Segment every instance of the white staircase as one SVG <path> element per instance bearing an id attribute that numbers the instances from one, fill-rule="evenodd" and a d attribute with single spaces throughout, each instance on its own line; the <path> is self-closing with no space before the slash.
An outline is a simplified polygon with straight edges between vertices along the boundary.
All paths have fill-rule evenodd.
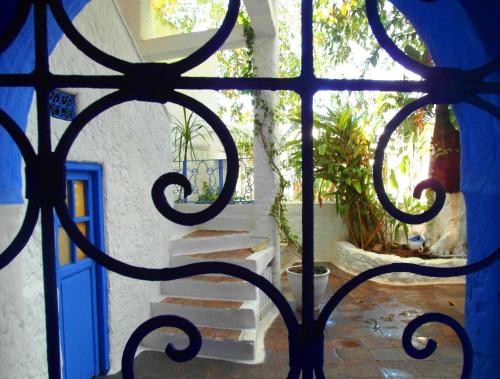
<path id="1" fill-rule="evenodd" d="M 254 286 L 240 279 L 222 275 L 201 275 L 193 277 L 161 283 L 161 290 L 164 297 L 161 301 L 152 303 L 151 308 L 152 316 L 168 314 L 181 316 L 191 321 L 199 328 L 203 338 L 203 343 L 199 356 L 220 359 L 254 362 L 259 359 L 257 352 L 257 341 L 262 330 L 261 321 L 272 307 L 260 291 Z M 230 230 L 231 222 L 238 226 L 251 226 L 251 215 L 248 211 L 239 216 L 232 214 L 219 216 L 220 220 L 212 221 L 181 239 L 171 241 L 170 250 L 172 267 L 198 262 L 211 261 L 228 262 L 242 266 L 270 278 L 270 265 L 275 253 L 273 248 L 269 246 L 267 238 L 256 237 L 250 232 L 238 228 Z M 187 346 L 188 340 L 184 333 L 173 328 L 163 328 L 148 335 L 143 341 L 143 346 L 163 350 L 169 342 L 173 342 L 177 348 L 181 349 Z M 245 205 L 240 207 L 254 207 Z M 235 222 L 236 217 L 241 220 Z M 211 228 L 218 225 L 217 229 Z"/>

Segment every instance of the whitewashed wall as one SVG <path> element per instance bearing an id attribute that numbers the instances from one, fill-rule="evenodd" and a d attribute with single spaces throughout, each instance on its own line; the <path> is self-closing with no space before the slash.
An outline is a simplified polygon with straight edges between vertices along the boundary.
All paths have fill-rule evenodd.
<path id="1" fill-rule="evenodd" d="M 104 168 L 104 196 L 106 251 L 109 255 L 131 264 L 156 267 L 168 265 L 168 241 L 181 233 L 182 229 L 165 220 L 154 208 L 150 195 L 151 188 L 157 177 L 171 170 L 170 126 L 165 106 L 132 102 L 110 109 L 93 121 L 81 134 L 69 154 L 72 161 L 101 163 Z M 38 228 L 29 244 L 10 266 L 0 272 L 0 367 L 0 378 L 47 378 L 40 234 Z M 130 334 L 139 324 L 150 317 L 150 302 L 161 296 L 159 283 L 145 283 L 109 273 L 109 328 L 111 372 L 118 370 L 123 349 Z M 74 21 L 79 30 L 93 42 L 99 41 L 99 47 L 130 61 L 140 61 L 140 59 L 111 0 L 93 0 Z M 110 74 L 107 70 L 93 62 L 76 50 L 67 39 L 63 37 L 51 57 L 51 72 L 65 74 Z M 24 215 L 24 206 L 0 206 L 0 248 L 6 247 L 14 235 Z M 110 91 L 104 90 L 68 90 L 76 95 L 79 111 Z M 36 110 L 32 105 L 27 132 L 31 141 L 36 144 Z M 55 121 L 53 125 L 53 141 L 55 145 L 67 125 L 64 121 Z"/>
<path id="2" fill-rule="evenodd" d="M 341 218 L 336 213 L 334 203 L 326 203 L 321 207 L 317 204 L 314 205 L 314 230 L 315 260 L 322 262 L 331 262 L 333 258 L 334 247 L 336 241 L 342 241 L 347 239 L 347 230 L 345 225 Z M 288 203 L 286 217 L 293 232 L 301 237 L 302 229 L 302 203 Z M 300 260 L 287 249 L 282 249 L 281 268 L 283 270 L 292 264 Z"/>

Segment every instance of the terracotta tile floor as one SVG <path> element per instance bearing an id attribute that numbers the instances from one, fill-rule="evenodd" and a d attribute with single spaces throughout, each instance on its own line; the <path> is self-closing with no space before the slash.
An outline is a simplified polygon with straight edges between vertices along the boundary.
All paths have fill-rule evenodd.
<path id="1" fill-rule="evenodd" d="M 433 378 L 438 379 L 459 378 L 462 364 L 461 348 L 457 338 L 448 327 L 436 324 L 427 325 L 417 331 L 413 342 L 418 346 L 424 344 L 428 337 L 434 338 L 438 343 L 437 351 L 428 359 L 421 361 L 415 360 L 406 355 L 401 345 L 401 338 L 405 325 L 418 315 L 428 312 L 441 312 L 451 316 L 463 324 L 464 304 L 464 285 L 446 285 L 402 287 L 394 287 L 368 282 L 353 291 L 341 304 L 331 317 L 327 327 L 325 339 L 325 373 L 327 378 L 351 379 L 358 378 L 399 378 L 403 379 L 418 378 Z M 288 371 L 288 342 L 286 330 L 282 320 L 279 316 L 271 326 L 266 336 L 266 358 L 264 363 L 259 365 L 246 365 L 198 358 L 188 363 L 178 364 L 170 362 L 161 352 L 143 352 L 136 360 L 136 375 L 138 379 L 198 378 L 205 379 L 219 378 L 272 379 L 286 378 Z M 350 276 L 333 267 L 329 283 L 327 296 Z M 285 276 L 283 276 L 283 290 L 287 297 L 290 295 Z"/>
<path id="2" fill-rule="evenodd" d="M 244 302 L 234 301 L 210 300 L 199 299 L 195 299 L 172 297 L 167 297 L 161 302 L 168 304 L 184 305 L 188 306 L 197 307 L 222 308 L 229 309 L 240 309 Z"/>
<path id="3" fill-rule="evenodd" d="M 197 275 L 199 276 L 194 276 L 189 279 L 191 279 L 197 281 L 203 281 L 213 283 L 239 283 L 243 281 L 242 279 L 237 278 L 228 276 L 216 275 Z"/>
<path id="4" fill-rule="evenodd" d="M 243 248 L 241 249 L 230 250 L 222 251 L 218 251 L 209 253 L 191 254 L 188 256 L 195 258 L 203 258 L 208 260 L 213 259 L 225 259 L 240 260 L 244 260 L 249 257 L 253 254 L 252 248 Z"/>
<path id="5" fill-rule="evenodd" d="M 210 237 L 223 236 L 247 233 L 243 231 L 234 231 L 212 230 L 197 230 L 195 231 L 190 233 L 184 236 L 183 238 L 195 238 Z"/>
<path id="6" fill-rule="evenodd" d="M 199 327 L 200 334 L 204 337 L 213 339 L 217 339 L 232 340 L 234 341 L 239 339 L 242 332 L 238 330 L 226 329 Z M 161 330 L 166 333 L 174 335 L 180 335 L 185 334 L 180 329 L 174 328 L 162 328 Z"/>

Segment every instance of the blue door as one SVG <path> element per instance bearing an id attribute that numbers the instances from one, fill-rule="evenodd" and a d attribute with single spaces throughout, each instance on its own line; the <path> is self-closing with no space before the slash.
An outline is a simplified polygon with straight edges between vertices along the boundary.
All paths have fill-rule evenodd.
<path id="1" fill-rule="evenodd" d="M 71 241 L 65 231 L 56 221 L 56 232 L 58 268 L 59 304 L 61 345 L 63 364 L 63 378 L 68 379 L 89 379 L 108 370 L 107 307 L 106 274 L 104 269 L 89 258 Z M 67 202 L 73 220 L 80 230 L 91 242 L 102 250 L 104 246 L 103 235 L 103 227 L 101 169 L 99 165 L 70 163 L 67 166 Z"/>

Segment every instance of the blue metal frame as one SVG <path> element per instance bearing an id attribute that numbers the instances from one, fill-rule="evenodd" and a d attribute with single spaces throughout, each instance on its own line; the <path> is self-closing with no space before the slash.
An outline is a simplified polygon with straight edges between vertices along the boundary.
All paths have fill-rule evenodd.
<path id="1" fill-rule="evenodd" d="M 444 190 L 438 182 L 427 180 L 417 185 L 413 194 L 418 198 L 424 189 L 432 189 L 436 194 L 436 201 L 428 210 L 419 215 L 409 215 L 395 208 L 386 195 L 381 176 L 384 150 L 392 133 L 407 116 L 424 105 L 440 103 L 449 104 L 468 103 L 500 119 L 500 109 L 480 95 L 487 94 L 500 94 L 500 83 L 486 80 L 489 75 L 500 70 L 500 57 L 478 68 L 465 70 L 448 67 L 428 67 L 414 60 L 397 47 L 387 34 L 380 19 L 377 0 L 365 0 L 369 24 L 380 45 L 397 62 L 423 78 L 419 81 L 390 81 L 355 79 L 321 79 L 314 76 L 313 61 L 313 0 L 302 0 L 302 52 L 300 76 L 292 78 L 197 78 L 181 76 L 203 62 L 221 47 L 235 25 L 240 7 L 240 0 L 230 0 L 227 13 L 221 26 L 211 39 L 188 57 L 171 64 L 159 63 L 130 63 L 104 53 L 84 38 L 73 25 L 60 0 L 22 0 L 12 21 L 0 36 L 0 52 L 4 51 L 14 39 L 28 18 L 30 9 L 34 8 L 35 69 L 30 73 L 0 74 L 0 87 L 33 87 L 37 93 L 38 129 L 38 149 L 37 153 L 22 130 L 4 111 L 0 109 L 0 123 L 19 148 L 26 164 L 26 197 L 28 204 L 24 223 L 14 240 L 0 256 L 0 269 L 9 264 L 29 241 L 40 213 L 42 222 L 42 241 L 49 378 L 60 379 L 60 356 L 54 230 L 54 210 L 71 239 L 90 257 L 105 268 L 131 278 L 150 281 L 172 280 L 196 275 L 217 273 L 238 277 L 260 288 L 273 302 L 281 313 L 289 334 L 290 371 L 287 378 L 325 378 L 323 370 L 323 335 L 327 319 L 339 303 L 355 288 L 371 278 L 391 272 L 408 272 L 431 277 L 446 277 L 470 274 L 484 269 L 500 259 L 500 247 L 482 260 L 462 267 L 446 268 L 424 267 L 412 264 L 390 264 L 366 271 L 348 281 L 335 292 L 315 320 L 313 306 L 313 268 L 314 264 L 313 219 L 313 149 L 312 145 L 313 97 L 317 91 L 391 91 L 425 93 L 423 97 L 402 109 L 387 126 L 377 148 L 374 166 L 374 176 L 377 195 L 385 209 L 396 218 L 407 223 L 420 223 L 428 221 L 438 213 L 444 202 Z M 148 268 L 129 265 L 105 254 L 100 247 L 89 242 L 80 232 L 71 218 L 65 202 L 65 164 L 70 148 L 79 134 L 92 119 L 113 106 L 133 100 L 162 103 L 171 102 L 187 108 L 201 117 L 211 126 L 224 147 L 227 159 L 226 180 L 216 201 L 201 212 L 185 214 L 174 209 L 165 196 L 166 187 L 179 184 L 188 196 L 192 189 L 185 175 L 174 172 L 164 174 L 154 183 L 151 193 L 156 208 L 166 219 L 182 225 L 199 225 L 217 216 L 230 201 L 235 189 L 239 168 L 237 148 L 226 126 L 210 109 L 194 99 L 180 93 L 180 89 L 288 90 L 297 92 L 302 100 L 303 258 L 303 293 L 302 322 L 298 320 L 283 294 L 267 279 L 237 265 L 216 262 L 200 263 L 173 268 Z M 50 74 L 47 39 L 48 31 L 47 14 L 49 10 L 63 32 L 77 48 L 96 62 L 120 74 L 94 76 Z M 158 328 L 170 326 L 183 330 L 189 338 L 189 345 L 181 351 L 169 344 L 165 350 L 168 357 L 180 363 L 194 358 L 200 350 L 202 341 L 199 330 L 188 320 L 174 316 L 153 317 L 139 326 L 129 339 L 122 357 L 123 378 L 134 378 L 133 359 L 140 342 L 145 335 Z M 104 88 L 117 90 L 91 104 L 73 120 L 53 150 L 48 100 L 51 89 L 72 88 Z M 410 343 L 415 331 L 428 322 L 438 322 L 450 326 L 461 340 L 464 356 L 462 378 L 470 377 L 472 366 L 472 347 L 466 332 L 458 322 L 443 314 L 431 313 L 418 317 L 406 326 L 403 337 L 403 346 L 408 355 L 417 359 L 427 358 L 435 351 L 437 343 L 431 339 L 423 349 L 417 349 Z"/>
<path id="2" fill-rule="evenodd" d="M 187 160 L 174 162 L 174 167 L 178 167 L 175 172 L 180 173 L 190 181 L 192 193 L 188 196 L 184 196 L 181 200 L 182 193 L 182 189 L 178 187 L 174 188 L 173 193 L 179 197 L 178 201 L 185 203 L 211 204 L 211 199 L 205 199 L 201 198 L 206 185 L 210 195 L 217 197 L 220 189 L 224 187 L 227 162 L 227 159 L 204 159 L 202 160 Z M 231 204 L 251 204 L 255 202 L 254 189 L 254 163 L 253 158 L 239 158 L 240 169 L 236 189 L 231 200 Z"/>

